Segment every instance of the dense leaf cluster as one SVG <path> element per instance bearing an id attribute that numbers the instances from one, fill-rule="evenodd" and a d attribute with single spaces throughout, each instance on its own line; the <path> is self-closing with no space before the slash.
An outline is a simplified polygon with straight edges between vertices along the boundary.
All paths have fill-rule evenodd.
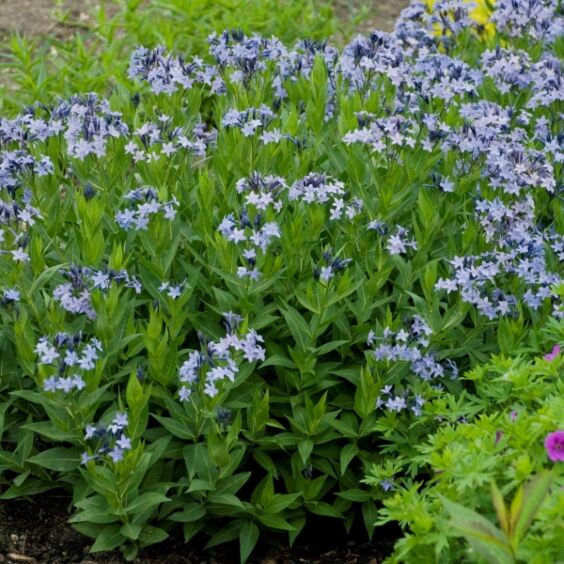
<path id="1" fill-rule="evenodd" d="M 377 524 L 393 519 L 413 529 L 398 545 L 399 557 L 428 558 L 436 541 L 436 555 L 457 554 L 461 547 L 447 544 L 448 527 L 433 516 L 441 513 L 440 494 L 470 493 L 501 472 L 506 489 L 522 483 L 543 464 L 542 434 L 562 424 L 558 401 L 560 359 L 531 366 L 501 357 L 481 369 L 492 353 L 508 355 L 532 343 L 538 353 L 563 340 L 562 269 L 564 254 L 562 199 L 562 16 L 553 2 L 545 0 L 534 21 L 515 16 L 539 3 L 520 0 L 515 14 L 502 2 L 495 13 L 496 37 L 471 21 L 465 2 L 445 0 L 430 8 L 416 1 L 404 11 L 393 33 L 375 32 L 352 41 L 341 51 L 321 41 L 300 40 L 291 48 L 278 40 L 233 30 L 210 36 L 210 58 L 175 56 L 162 47 L 135 49 L 129 65 L 130 87 L 117 89 L 108 100 L 90 92 L 27 107 L 17 117 L 0 119 L 0 480 L 3 499 L 32 495 L 63 486 L 73 494 L 75 528 L 95 539 L 94 552 L 120 547 L 129 560 L 144 546 L 161 541 L 180 523 L 186 540 L 203 537 L 210 547 L 238 538 L 244 562 L 262 534 L 284 533 L 292 544 L 313 515 L 339 519 L 347 530 L 361 523 L 371 537 Z M 546 396 L 547 414 L 535 428 L 535 463 L 524 460 L 533 435 L 515 435 L 516 470 L 508 476 L 498 469 L 512 464 L 489 435 L 499 425 L 509 436 L 521 421 L 507 423 L 505 410 L 534 409 L 539 396 Z M 469 447 L 474 433 L 480 434 L 477 451 Z M 528 426 L 538 420 L 522 414 Z M 551 544 L 541 557 L 552 558 Z"/>

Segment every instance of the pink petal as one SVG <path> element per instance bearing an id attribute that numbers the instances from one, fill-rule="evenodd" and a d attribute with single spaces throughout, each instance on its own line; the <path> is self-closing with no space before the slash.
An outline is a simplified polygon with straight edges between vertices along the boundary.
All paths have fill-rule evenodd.
<path id="1" fill-rule="evenodd" d="M 559 345 L 555 345 L 550 353 L 546 354 L 543 358 L 548 361 L 552 361 L 559 355 L 560 351 L 560 347 Z"/>

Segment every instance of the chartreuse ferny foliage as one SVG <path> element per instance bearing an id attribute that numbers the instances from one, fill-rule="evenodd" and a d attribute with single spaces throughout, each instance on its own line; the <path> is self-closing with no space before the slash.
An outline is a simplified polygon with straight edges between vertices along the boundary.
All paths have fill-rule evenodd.
<path id="1" fill-rule="evenodd" d="M 501 0 L 487 10 L 495 34 L 468 16 L 474 7 L 459 0 L 444 0 L 431 6 L 416 1 L 403 11 L 394 31 L 357 37 L 341 49 L 317 37 L 289 41 L 232 29 L 208 35 L 208 53 L 183 44 L 137 46 L 111 94 L 80 92 L 29 105 L 0 119 L 0 484 L 3 500 L 64 488 L 72 497 L 72 524 L 94 540 L 93 552 L 119 548 L 127 559 L 176 531 L 209 547 L 236 540 L 244 562 L 261 538 L 277 536 L 292 545 L 309 521 L 324 516 L 373 538 L 383 523 L 398 522 L 405 531 L 389 561 L 408 562 L 490 561 L 487 550 L 449 512 L 458 504 L 490 521 L 499 561 L 549 563 L 562 558 L 563 473 L 557 434 L 550 435 L 550 459 L 544 446 L 547 435 L 564 429 L 562 392 L 564 218 L 563 207 L 563 17 L 557 0 Z M 515 527 L 510 529 L 500 500 L 526 499 L 514 509 Z"/>

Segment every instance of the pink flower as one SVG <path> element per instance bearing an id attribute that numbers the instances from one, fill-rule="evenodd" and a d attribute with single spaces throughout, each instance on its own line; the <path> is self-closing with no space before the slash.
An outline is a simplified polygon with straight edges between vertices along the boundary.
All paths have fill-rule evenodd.
<path id="1" fill-rule="evenodd" d="M 548 457 L 553 461 L 564 461 L 564 430 L 558 430 L 547 435 L 545 439 L 545 447 L 547 451 Z"/>
<path id="2" fill-rule="evenodd" d="M 555 345 L 550 353 L 546 354 L 543 358 L 548 361 L 552 361 L 559 355 L 560 351 L 560 347 L 559 345 Z"/>

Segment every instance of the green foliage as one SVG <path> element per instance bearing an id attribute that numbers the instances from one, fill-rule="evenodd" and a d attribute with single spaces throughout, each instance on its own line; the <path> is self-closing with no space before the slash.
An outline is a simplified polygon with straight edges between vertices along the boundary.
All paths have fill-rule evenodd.
<path id="1" fill-rule="evenodd" d="M 516 562 L 519 554 L 519 545 L 522 538 L 531 524 L 549 490 L 552 478 L 550 472 L 545 471 L 529 480 L 525 487 L 520 486 L 511 504 L 510 511 L 506 508 L 502 495 L 496 484 L 492 481 L 492 501 L 497 514 L 501 530 L 492 525 L 489 521 L 474 511 L 470 510 L 439 495 L 444 505 L 451 517 L 451 525 L 466 538 L 475 551 L 490 562 L 500 564 Z"/>
<path id="2" fill-rule="evenodd" d="M 203 54 L 207 52 L 207 36 L 213 32 L 221 32 L 226 29 L 239 29 L 248 34 L 256 33 L 266 36 L 274 35 L 289 44 L 302 37 L 320 40 L 335 34 L 337 30 L 345 37 L 353 33 L 354 12 L 349 13 L 350 21 L 338 22 L 331 4 L 309 0 L 227 0 L 220 2 L 213 0 L 160 0 L 143 3 L 139 0 L 114 0 L 98 3 L 87 23 L 74 21 L 72 13 L 59 8 L 55 16 L 63 29 L 63 38 L 55 37 L 29 38 L 15 35 L 0 44 L 0 50 L 7 59 L 0 84 L 0 110 L 11 112 L 18 111 L 22 105 L 38 101 L 48 103 L 58 96 L 67 97 L 78 92 L 111 92 L 117 87 L 131 89 L 125 80 L 130 52 L 139 45 L 153 46 L 162 45 L 184 53 Z"/>
<path id="3" fill-rule="evenodd" d="M 474 213 L 477 192 L 491 203 L 500 193 L 509 207 L 516 201 L 485 179 L 486 151 L 475 156 L 453 145 L 422 147 L 427 114 L 441 122 L 435 133 L 471 130 L 460 109 L 479 100 L 512 108 L 504 128 L 534 147 L 543 145 L 533 125 L 516 120 L 528 115 L 531 90 L 501 92 L 487 81 L 450 99 L 409 90 L 418 86 L 366 68 L 366 84 L 344 77 L 359 45 L 335 68 L 337 52 L 308 41 L 280 66 L 295 73 L 281 79 L 276 61 L 261 59 L 258 71 L 247 61 L 215 66 L 216 91 L 204 80 L 166 94 L 124 77 L 131 44 L 162 45 L 187 55 L 203 54 L 208 33 L 236 27 L 284 39 L 325 38 L 337 25 L 330 9 L 313 2 L 166 0 L 145 4 L 128 0 L 110 17 L 101 6 L 95 34 L 50 44 L 54 56 L 20 38 L 12 38 L 9 80 L 19 89 L 0 98 L 8 114 L 24 103 L 93 90 L 108 93 L 107 109 L 99 98 L 77 97 L 58 108 L 34 106 L 35 117 L 54 112 L 65 133 L 28 135 L 28 129 L 42 127 L 28 114 L 3 123 L 2 152 L 2 218 L 0 272 L 0 500 L 28 496 L 63 487 L 72 495 L 74 528 L 93 539 L 92 552 L 121 548 L 125 559 L 134 560 L 140 550 L 181 529 L 185 539 L 211 547 L 238 540 L 241 562 L 248 560 L 262 535 L 277 535 L 292 546 L 310 520 L 330 517 L 349 531 L 362 520 L 367 539 L 383 524 L 398 521 L 405 531 L 390 561 L 452 561 L 467 556 L 467 545 L 453 533 L 464 532 L 476 552 L 503 562 L 518 558 L 536 564 L 558 561 L 563 509 L 562 468 L 554 465 L 552 491 L 546 496 L 544 436 L 564 426 L 563 355 L 541 358 L 555 345 L 564 345 L 564 320 L 555 318 L 564 288 L 544 281 L 538 307 L 527 307 L 524 300 L 507 301 L 508 314 L 485 316 L 457 290 L 445 292 L 436 286 L 452 273 L 453 259 L 496 250 Z M 562 205 L 556 193 L 531 187 L 533 227 L 548 234 L 562 230 Z M 387 140 L 380 148 L 346 140 L 364 119 L 385 120 L 377 132 L 409 112 L 417 127 L 398 125 L 399 142 Z M 477 63 L 488 46 L 467 28 L 455 38 L 437 35 L 436 55 Z M 281 176 L 280 208 L 252 204 L 238 182 Z M 237 220 L 247 241 L 261 240 L 260 226 L 274 229 L 267 244 L 258 243 L 244 259 L 229 225 Z M 245 125 L 253 129 L 264 111 L 273 143 L 225 119 L 245 110 L 254 117 Z M 529 281 L 502 272 L 496 280 L 510 296 L 524 296 Z M 556 278 L 562 265 L 556 248 L 530 240 Z M 103 146 L 89 152 L 72 135 L 96 137 L 101 123 L 112 125 Z M 319 199 L 287 195 L 299 185 L 325 187 Z M 390 59 L 396 63 L 430 52 L 425 45 L 416 56 L 411 46 Z M 557 103 L 529 111 L 538 119 L 560 111 Z M 435 177 L 455 179 L 453 191 L 437 189 Z M 554 158 L 547 167 L 556 179 L 563 168 Z M 32 204 L 38 215 L 11 220 Z M 13 158 L 25 161 L 12 184 Z M 395 252 L 392 237 L 400 238 L 406 249 Z M 540 59 L 542 46 L 532 45 L 531 58 Z M 86 127 L 80 120 L 93 108 L 94 117 Z M 509 510 L 502 499 L 517 490 Z M 145 209 L 132 228 L 131 212 Z M 54 170 L 41 174 L 44 156 Z M 554 138 L 561 138 L 560 124 L 553 120 Z M 486 303 L 498 288 L 478 296 Z M 136 58 L 158 56 L 135 51 Z M 161 54 L 165 68 L 173 59 Z M 502 529 L 492 524 L 496 512 Z"/>
<path id="4" fill-rule="evenodd" d="M 426 414 L 445 413 L 443 408 L 450 400 L 452 409 L 440 428 L 415 446 L 413 455 L 404 454 L 392 467 L 373 466 L 365 480 L 378 489 L 383 479 L 393 479 L 396 488 L 385 496 L 376 524 L 398 521 L 405 529 L 405 537 L 398 542 L 390 562 L 455 561 L 467 553 L 466 547 L 450 536 L 454 531 L 464 535 L 474 550 L 473 560 L 480 554 L 486 562 L 517 562 L 550 563 L 562 559 L 561 531 L 564 502 L 562 487 L 564 476 L 562 466 L 555 463 L 552 473 L 546 472 L 547 456 L 542 444 L 547 433 L 564 426 L 563 373 L 564 363 L 561 355 L 549 363 L 541 357 L 546 340 L 563 334 L 564 323 L 552 321 L 542 331 L 530 333 L 528 346 L 514 352 L 512 357 L 498 356 L 466 373 L 464 379 L 473 383 L 474 392 L 466 396 L 463 404 L 469 411 L 463 411 L 453 397 L 443 397 L 426 408 Z M 513 489 L 513 500 L 508 508 L 503 499 Z M 496 517 L 500 528 L 496 528 L 491 521 Z"/>

